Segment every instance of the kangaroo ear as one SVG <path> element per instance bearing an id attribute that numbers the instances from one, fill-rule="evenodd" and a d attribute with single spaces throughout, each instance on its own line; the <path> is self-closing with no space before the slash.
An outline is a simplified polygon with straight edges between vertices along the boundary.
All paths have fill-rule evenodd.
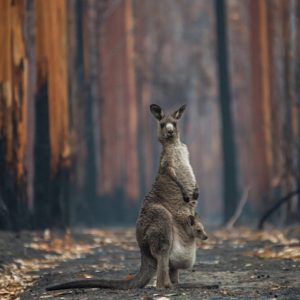
<path id="1" fill-rule="evenodd" d="M 183 105 L 177 110 L 172 114 L 172 118 L 173 117 L 178 120 L 179 119 L 180 119 L 186 107 L 185 103 L 184 105 Z"/>
<path id="2" fill-rule="evenodd" d="M 153 115 L 156 119 L 160 121 L 165 115 L 164 114 L 164 113 L 159 105 L 153 104 L 150 105 L 150 110 Z"/>

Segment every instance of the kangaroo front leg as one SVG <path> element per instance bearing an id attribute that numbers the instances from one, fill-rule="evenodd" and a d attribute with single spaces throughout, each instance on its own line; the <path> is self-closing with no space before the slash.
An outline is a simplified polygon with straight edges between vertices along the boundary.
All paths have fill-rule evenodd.
<path id="1" fill-rule="evenodd" d="M 161 255 L 159 255 L 157 259 L 157 285 L 156 283 L 157 288 L 168 288 L 172 287 L 172 283 L 170 279 L 169 270 L 169 255 L 165 254 Z"/>
<path id="2" fill-rule="evenodd" d="M 189 198 L 188 194 L 186 190 L 179 180 L 178 179 L 175 172 L 174 168 L 168 165 L 166 167 L 166 172 L 171 179 L 175 182 L 180 189 L 181 192 L 184 200 L 185 202 L 189 202 L 190 199 Z"/>

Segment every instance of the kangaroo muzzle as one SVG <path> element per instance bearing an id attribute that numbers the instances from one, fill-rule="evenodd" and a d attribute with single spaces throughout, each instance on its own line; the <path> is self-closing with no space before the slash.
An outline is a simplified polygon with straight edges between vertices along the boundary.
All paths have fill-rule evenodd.
<path id="1" fill-rule="evenodd" d="M 174 125 L 170 123 L 167 123 L 166 126 L 167 135 L 170 137 L 174 135 Z"/>

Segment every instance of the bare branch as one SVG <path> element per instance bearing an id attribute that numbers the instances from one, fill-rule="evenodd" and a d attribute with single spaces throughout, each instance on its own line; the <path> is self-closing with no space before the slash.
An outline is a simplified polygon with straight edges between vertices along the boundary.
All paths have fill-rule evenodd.
<path id="1" fill-rule="evenodd" d="M 234 214 L 227 223 L 225 227 L 227 228 L 225 229 L 231 229 L 235 226 L 234 225 L 241 215 L 244 207 L 247 202 L 250 190 L 251 190 L 251 186 L 247 186 L 244 190 L 244 191 Z"/>

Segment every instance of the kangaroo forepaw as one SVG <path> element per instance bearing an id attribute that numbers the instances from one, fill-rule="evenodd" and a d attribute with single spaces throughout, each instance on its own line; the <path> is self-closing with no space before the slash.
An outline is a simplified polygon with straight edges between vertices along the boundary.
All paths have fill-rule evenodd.
<path id="1" fill-rule="evenodd" d="M 192 198 L 193 200 L 197 200 L 199 196 L 199 189 L 196 187 L 193 192 Z"/>
<path id="2" fill-rule="evenodd" d="M 189 202 L 190 200 L 189 196 L 187 194 L 183 194 L 183 198 L 185 202 Z"/>

